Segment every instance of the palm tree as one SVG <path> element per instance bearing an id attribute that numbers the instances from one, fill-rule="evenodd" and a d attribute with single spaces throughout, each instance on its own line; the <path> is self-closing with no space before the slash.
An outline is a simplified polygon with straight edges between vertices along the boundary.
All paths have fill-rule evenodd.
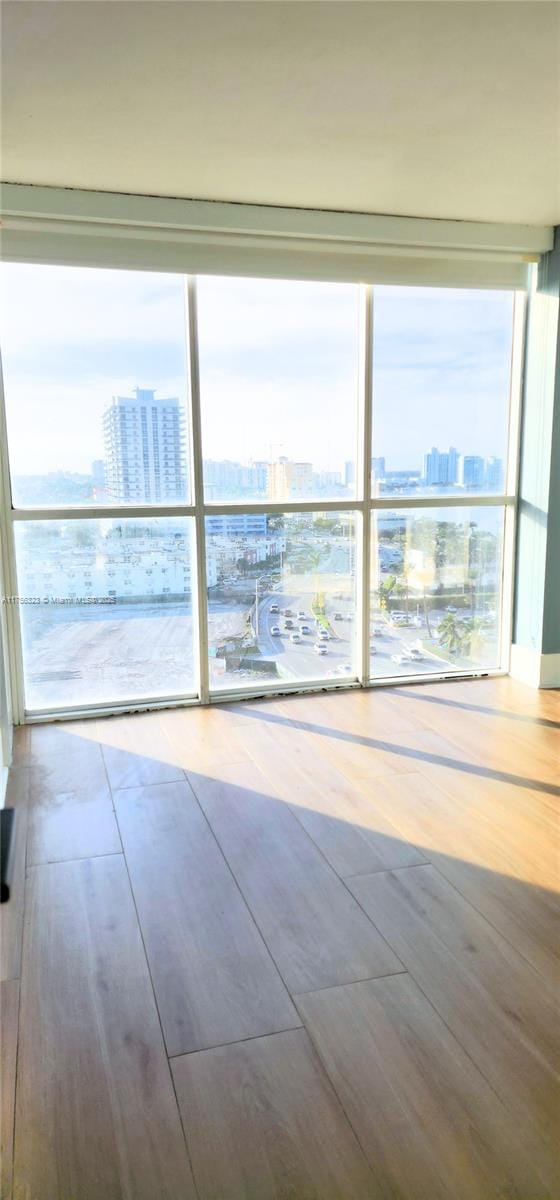
<path id="1" fill-rule="evenodd" d="M 425 617 L 428 636 L 431 640 L 433 636 L 430 624 L 429 615 L 429 611 L 427 601 L 427 597 L 425 587 L 423 593 L 423 601 L 424 615 Z"/>
<path id="2" fill-rule="evenodd" d="M 480 618 L 473 617 L 463 623 L 462 646 L 462 652 L 472 659 L 479 659 L 486 639 L 486 631 Z"/>
<path id="3" fill-rule="evenodd" d="M 409 596 L 408 575 L 405 573 L 396 581 L 394 589 L 396 595 L 404 597 L 405 609 L 407 620 L 409 615 Z"/>
<path id="4" fill-rule="evenodd" d="M 464 634 L 462 624 L 458 622 L 454 614 L 448 613 L 440 623 L 438 631 L 439 633 L 439 644 L 448 651 L 451 656 L 459 655 L 464 641 Z"/>

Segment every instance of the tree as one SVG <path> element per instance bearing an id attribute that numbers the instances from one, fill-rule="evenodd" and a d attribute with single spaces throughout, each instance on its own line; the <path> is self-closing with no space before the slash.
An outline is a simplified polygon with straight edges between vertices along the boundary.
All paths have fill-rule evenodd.
<path id="1" fill-rule="evenodd" d="M 448 651 L 451 656 L 455 656 L 459 654 L 461 650 L 463 642 L 463 637 L 462 624 L 456 618 L 454 614 L 448 613 L 443 619 L 439 626 L 439 644 Z"/>
<path id="2" fill-rule="evenodd" d="M 462 655 L 467 658 L 478 659 L 483 651 L 486 634 L 482 621 L 478 618 L 472 617 L 465 621 L 458 620 L 454 614 L 446 614 L 439 627 L 440 643 L 452 656 Z"/>
<path id="3" fill-rule="evenodd" d="M 428 637 L 432 640 L 432 632 L 430 624 L 426 590 L 424 586 L 423 593 L 423 602 L 424 614 L 426 622 Z"/>
<path id="4" fill-rule="evenodd" d="M 463 623 L 463 643 L 462 652 L 473 660 L 480 659 L 486 639 L 486 630 L 480 618 L 473 617 Z"/>
<path id="5" fill-rule="evenodd" d="M 404 598 L 406 616 L 409 617 L 409 591 L 408 576 L 406 573 L 396 580 L 394 590 L 395 594 Z"/>

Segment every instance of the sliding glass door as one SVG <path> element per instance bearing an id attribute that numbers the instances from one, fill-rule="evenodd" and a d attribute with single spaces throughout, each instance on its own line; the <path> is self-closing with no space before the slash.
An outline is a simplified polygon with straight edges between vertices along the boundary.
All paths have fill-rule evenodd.
<path id="1" fill-rule="evenodd" d="M 103 710 L 313 687 L 503 669 L 508 632 L 522 296 L 504 292 L 207 277 L 13 263 L 2 268 L 2 346 L 11 504 L 5 521 L 10 593 L 6 598 L 20 708 L 30 714 Z"/>

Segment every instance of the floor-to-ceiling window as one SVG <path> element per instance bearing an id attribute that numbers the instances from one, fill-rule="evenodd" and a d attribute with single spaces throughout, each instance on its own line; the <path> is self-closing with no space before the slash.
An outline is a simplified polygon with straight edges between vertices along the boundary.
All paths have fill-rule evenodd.
<path id="1" fill-rule="evenodd" d="M 12 658 L 27 713 L 55 713 L 313 686 L 485 671 L 504 667 L 504 625 L 508 615 L 516 452 L 512 411 L 522 300 L 515 292 L 234 278 L 8 263 L 3 270 L 2 352 L 12 508 L 8 518 Z"/>

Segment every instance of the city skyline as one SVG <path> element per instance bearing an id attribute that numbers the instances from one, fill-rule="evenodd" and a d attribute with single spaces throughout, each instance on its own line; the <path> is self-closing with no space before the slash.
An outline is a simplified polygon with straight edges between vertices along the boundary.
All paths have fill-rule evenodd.
<path id="1" fill-rule="evenodd" d="M 339 495 L 352 496 L 356 473 L 347 469 L 355 464 L 345 461 L 341 470 L 332 472 L 314 472 L 314 463 L 297 463 L 284 458 L 273 463 L 246 461 L 203 459 L 203 473 L 206 500 L 220 499 L 219 491 L 235 490 L 246 495 L 248 502 L 251 494 L 278 503 L 320 493 L 321 488 L 329 492 L 335 487 L 340 489 Z M 372 459 L 371 474 L 373 487 L 377 483 L 400 490 L 412 490 L 422 487 L 455 487 L 473 490 L 501 491 L 505 485 L 505 464 L 502 458 L 464 454 L 451 446 L 454 457 L 453 478 L 445 466 L 446 475 L 440 476 L 433 459 L 434 451 L 439 460 L 447 460 L 449 451 L 439 452 L 436 446 L 423 455 L 424 471 L 413 468 L 393 470 L 384 457 Z M 90 473 L 55 472 L 45 475 L 14 477 L 16 481 L 37 480 L 73 480 L 84 487 L 90 479 L 92 486 L 91 499 L 99 503 L 110 502 L 125 503 L 137 500 L 138 488 L 145 493 L 139 498 L 149 504 L 152 499 L 146 497 L 146 483 L 142 484 L 140 462 L 131 468 L 135 486 L 135 495 L 113 494 L 107 478 L 107 460 L 93 460 Z M 290 467 L 306 468 L 297 477 L 296 491 L 289 494 L 288 473 Z M 153 502 L 178 499 L 168 492 L 167 496 L 153 496 Z M 184 471 L 177 472 L 173 464 L 172 479 L 183 479 Z M 274 472 L 274 484 L 270 489 L 269 474 L 271 467 Z M 279 479 L 278 468 L 283 470 L 284 480 Z M 305 482 L 309 483 L 310 493 L 304 490 Z M 426 469 L 427 462 L 431 462 L 430 470 Z"/>
<path id="2" fill-rule="evenodd" d="M 185 405 L 187 385 L 183 282 L 181 276 L 5 263 L 2 270 L 2 337 L 12 468 L 15 475 L 46 473 L 57 470 L 84 472 L 104 452 L 99 420 L 111 395 L 129 395 L 140 383 Z M 285 454 L 295 461 L 312 461 L 323 471 L 338 470 L 354 456 L 357 439 L 358 288 L 349 285 L 206 279 L 200 281 L 200 334 L 204 458 L 260 461 Z M 407 469 L 426 447 L 417 445 L 420 424 L 426 444 L 464 445 L 468 437 L 472 455 L 504 457 L 511 340 L 511 294 L 418 288 L 379 287 L 375 289 L 374 396 L 374 456 L 390 459 L 395 470 Z M 37 434 L 31 446 L 26 435 L 31 423 Z"/>

